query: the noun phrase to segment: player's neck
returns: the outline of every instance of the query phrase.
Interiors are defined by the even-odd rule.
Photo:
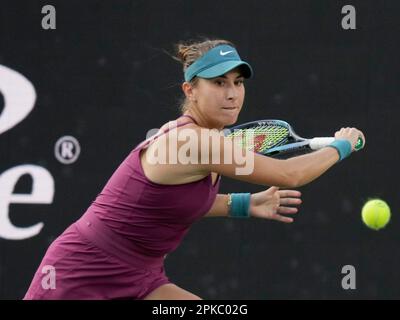
[[[194,110],[189,110],[191,111],[187,111],[182,115],[192,119],[192,121],[198,125],[199,126],[204,128],[213,129],[223,130],[224,127],[222,126],[216,126],[215,124],[211,124],[198,113]]]

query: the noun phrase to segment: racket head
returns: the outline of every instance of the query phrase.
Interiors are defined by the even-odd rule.
[[[291,126],[286,121],[275,119],[269,119],[265,120],[260,120],[249,122],[223,130],[225,135],[225,136],[234,138],[242,147],[260,154],[278,157],[282,154],[287,152],[283,146],[297,142],[300,143],[297,148],[301,147],[301,144],[307,145],[307,139],[302,138],[296,134]]]

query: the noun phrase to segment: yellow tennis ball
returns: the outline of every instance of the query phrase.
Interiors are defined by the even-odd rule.
[[[365,224],[370,228],[375,229],[373,230],[378,230],[385,227],[390,220],[391,215],[390,208],[386,202],[380,199],[374,199],[367,201],[364,205],[362,209],[362,219]]]

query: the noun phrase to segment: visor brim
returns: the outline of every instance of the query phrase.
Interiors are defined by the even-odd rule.
[[[253,70],[249,64],[243,61],[226,61],[219,64],[213,66],[205,70],[204,70],[197,74],[198,77],[209,79],[210,78],[214,78],[223,75],[228,72],[238,67],[240,67],[242,75],[245,78],[251,78],[253,74]]]

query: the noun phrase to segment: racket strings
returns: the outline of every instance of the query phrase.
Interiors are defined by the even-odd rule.
[[[261,153],[267,150],[282,144],[286,142],[290,134],[288,128],[282,126],[276,125],[261,125],[259,126],[235,130],[227,136],[232,137],[241,144],[241,146],[247,149],[252,151]]]

